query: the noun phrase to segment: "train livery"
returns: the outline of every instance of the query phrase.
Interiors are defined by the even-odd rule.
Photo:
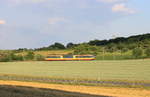
[[[84,61],[88,60],[87,61],[91,60],[95,60],[95,56],[93,55],[50,55],[46,57],[45,60],[48,61],[75,61],[86,60]]]

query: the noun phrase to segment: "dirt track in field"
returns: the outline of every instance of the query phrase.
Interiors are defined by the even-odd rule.
[[[53,84],[45,84],[41,83],[27,82],[11,81],[0,81],[0,85],[8,85],[23,86],[32,87],[41,88],[54,89],[67,91],[72,92],[86,93],[90,94],[101,95],[111,96],[120,97],[150,97],[150,90],[139,89],[125,88],[118,88],[114,87],[110,88],[106,87],[101,87],[89,86],[85,86],[69,85]]]

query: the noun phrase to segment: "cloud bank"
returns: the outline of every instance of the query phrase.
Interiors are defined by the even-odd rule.
[[[137,12],[133,9],[126,7],[127,6],[123,3],[119,3],[121,4],[117,4],[113,5],[112,10],[114,12],[118,12],[128,14],[133,14]]]

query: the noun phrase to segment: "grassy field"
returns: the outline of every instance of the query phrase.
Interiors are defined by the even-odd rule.
[[[51,62],[47,61],[35,62],[34,61],[28,62],[1,62],[0,65],[0,74],[10,74],[21,75],[45,77],[53,77],[68,78],[72,78],[91,79],[100,79],[109,80],[113,79],[124,80],[141,80],[150,81],[150,60],[128,60],[124,61],[60,61],[56,62],[56,61]]]

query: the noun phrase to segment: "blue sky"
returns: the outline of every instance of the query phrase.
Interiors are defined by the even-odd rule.
[[[148,33],[150,32],[150,11],[150,0],[0,0],[0,49],[5,49],[28,48],[35,48],[40,47],[47,46],[55,42],[59,42],[65,44],[69,42],[77,43],[86,42],[90,40],[97,39],[103,40],[104,39],[109,39],[113,37],[125,37],[133,35]]]

